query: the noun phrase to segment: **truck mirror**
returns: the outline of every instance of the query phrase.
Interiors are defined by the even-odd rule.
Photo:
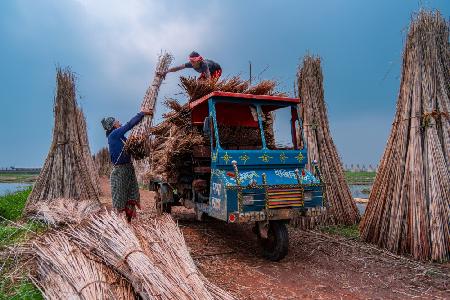
[[[203,125],[203,133],[204,137],[209,139],[210,135],[210,117],[205,117]]]

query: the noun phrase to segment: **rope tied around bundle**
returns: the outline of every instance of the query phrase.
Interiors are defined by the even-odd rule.
[[[434,111],[424,113],[421,117],[422,117],[422,123],[421,127],[424,128],[428,127],[432,127],[432,121],[433,119],[436,120],[442,117],[442,116],[448,118],[446,119],[450,119],[449,113],[447,112],[442,112],[438,110],[432,110]]]
[[[432,126],[428,123],[430,123],[432,118],[436,120],[442,117],[444,117],[450,120],[450,113],[445,111],[435,110],[434,111],[428,112],[421,114],[416,115],[393,122],[392,125],[395,126],[403,122],[418,118],[422,120],[421,123],[421,127],[428,127]]]

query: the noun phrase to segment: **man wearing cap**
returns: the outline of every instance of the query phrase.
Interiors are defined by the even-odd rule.
[[[136,207],[140,208],[140,200],[139,189],[135,172],[131,159],[131,155],[124,151],[124,146],[126,142],[125,134],[140,122],[145,115],[151,115],[154,113],[150,110],[142,110],[128,122],[123,127],[119,121],[112,117],[102,118],[101,123],[106,132],[111,161],[113,165],[113,169],[111,173],[110,179],[113,208],[119,212],[125,212],[128,222],[130,222],[132,218],[136,216]]]
[[[201,73],[199,80],[212,79],[217,80],[221,76],[222,72],[221,66],[217,63],[209,59],[205,59],[198,53],[194,51],[189,55],[189,62],[179,66],[168,69],[166,73],[159,74],[163,76],[170,72],[175,72],[187,68],[192,68],[199,73]]]

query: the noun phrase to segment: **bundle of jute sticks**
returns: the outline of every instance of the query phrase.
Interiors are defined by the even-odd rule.
[[[37,273],[34,278],[34,282],[41,287],[43,292],[47,299],[125,299],[135,299],[135,295],[130,283],[122,278],[110,268],[100,262],[90,258],[86,255],[74,244],[70,240],[69,236],[65,233],[55,231],[34,242],[33,247],[35,254],[37,265]]]
[[[133,128],[123,150],[133,155],[134,160],[139,160],[147,157],[149,152],[148,145],[148,132],[152,125],[153,115],[151,116],[145,116],[141,122]],[[172,55],[165,52],[160,55],[157,64],[154,77],[152,84],[148,87],[141,105],[141,109],[155,111],[156,102],[160,87],[164,79],[163,75],[168,69],[173,59]]]
[[[83,157],[86,159],[86,163],[95,192],[99,195],[101,194],[100,184],[97,168],[92,157],[89,144],[87,130],[86,120],[82,109],[78,108],[77,110],[78,126],[79,126],[78,131],[79,138],[83,153]]]
[[[277,91],[276,92],[277,82],[272,80],[263,80],[252,86],[249,81],[243,80],[238,76],[227,78],[220,80],[199,80],[194,77],[186,77],[180,76],[180,86],[188,96],[190,102],[198,99],[215,91],[250,94],[257,95],[268,95],[285,96],[285,94]]]
[[[359,213],[348,186],[345,180],[344,171],[335,145],[330,131],[325,101],[324,98],[323,77],[320,58],[307,55],[304,59],[298,73],[298,85],[300,98],[302,102],[301,109],[301,113],[303,121],[303,129],[304,135],[308,149],[308,162],[307,166],[310,171],[315,172],[313,162],[317,161],[324,182],[326,186],[325,195],[327,209],[322,211],[315,217],[309,218],[310,222],[317,223],[316,218],[320,218],[320,222],[343,224],[356,224],[359,220]],[[322,216],[325,213],[327,217]]]
[[[163,115],[164,121],[149,130],[152,138],[150,162],[151,168],[147,169],[146,178],[154,178],[163,179],[169,182],[178,182],[181,176],[190,176],[186,163],[192,160],[192,154],[194,147],[204,145],[209,146],[209,142],[204,137],[200,130],[192,125],[191,118],[191,113],[188,104],[181,105],[179,101],[172,99],[166,99],[165,104],[169,111]],[[275,81],[267,80],[262,81],[252,86],[246,81],[237,76],[220,80],[198,80],[193,77],[180,77],[181,86],[187,96],[189,103],[214,91],[241,93],[264,95],[273,95],[284,96],[285,94],[276,91],[277,84]],[[222,142],[234,143],[240,144],[244,138],[248,143],[261,143],[260,133],[247,131],[243,128],[221,126],[219,129]],[[267,121],[266,124],[272,124],[270,116],[266,116]],[[266,134],[268,142],[274,140],[270,138],[273,134]],[[238,136],[240,140],[232,141],[237,138]],[[271,127],[266,129],[270,131]],[[239,134],[235,133],[239,130]]]
[[[68,224],[77,224],[79,223],[90,215],[97,212],[102,208],[98,201],[86,200],[78,200],[74,201],[73,199],[58,198],[48,202],[40,202],[35,208],[30,218],[43,222],[49,225],[56,226]]]
[[[60,221],[57,227],[34,239],[22,252],[28,256],[33,258],[37,267],[32,277],[36,285],[40,287],[45,297],[49,299],[215,299],[222,300],[234,299],[230,294],[207,280],[198,270],[188,250],[181,231],[170,215],[165,214],[157,217],[147,217],[138,223],[130,224],[121,216],[113,212],[92,212],[77,219],[67,213],[72,209],[72,214],[76,214],[76,208],[67,207],[53,212],[53,218]]]
[[[68,198],[76,200],[90,199],[95,201],[98,200],[98,179],[95,175],[94,165],[90,153],[88,144],[84,117],[77,105],[75,90],[75,78],[72,72],[68,69],[64,69],[58,68],[56,79],[57,86],[54,104],[54,119],[53,140],[46,160],[38,178],[28,199],[26,209],[29,213],[40,201],[49,201],[59,198]]]
[[[107,147],[103,147],[95,154],[94,154],[93,158],[96,169],[99,176],[110,176],[112,169],[112,165],[109,151]]]
[[[387,144],[369,199],[368,206],[360,226],[361,239],[376,244],[395,253],[408,254],[417,259],[448,260],[450,251],[450,109],[450,64],[449,23],[437,12],[421,11],[411,22],[403,55],[402,74],[396,114]]]
[[[209,283],[204,282],[203,277],[197,269],[190,255],[181,232],[170,215],[163,215],[134,226],[134,228],[117,214],[105,212],[100,215],[93,215],[88,222],[67,231],[72,241],[82,249],[94,255],[104,263],[119,273],[131,283],[135,292],[144,299],[234,299],[228,293]]]

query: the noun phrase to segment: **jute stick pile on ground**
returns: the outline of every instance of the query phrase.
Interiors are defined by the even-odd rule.
[[[27,212],[31,212],[41,202],[45,202],[60,198],[69,198],[75,200],[98,200],[98,179],[95,170],[93,170],[94,164],[91,157],[87,140],[86,127],[84,117],[77,104],[75,90],[75,78],[72,72],[68,69],[64,69],[58,68],[56,79],[57,86],[54,104],[54,119],[53,140],[46,160],[38,178],[29,197],[26,208]]]
[[[316,217],[312,216],[310,222],[326,224],[332,223],[343,224],[356,224],[359,220],[359,213],[344,177],[344,171],[335,145],[330,132],[326,106],[324,98],[323,79],[320,58],[307,55],[304,59],[303,63],[298,73],[298,84],[301,103],[304,136],[308,150],[308,167],[310,171],[314,172],[313,162],[316,160],[321,171],[323,179],[326,185],[326,195],[327,211],[320,214]],[[322,218],[318,222],[313,218]]]
[[[362,239],[388,249],[392,252],[411,255],[417,259],[445,260],[449,258],[450,248],[450,121],[450,64],[449,23],[438,13],[421,11],[411,23],[403,55],[402,75],[397,105],[397,110],[385,151],[369,199],[369,203],[360,226]]]

